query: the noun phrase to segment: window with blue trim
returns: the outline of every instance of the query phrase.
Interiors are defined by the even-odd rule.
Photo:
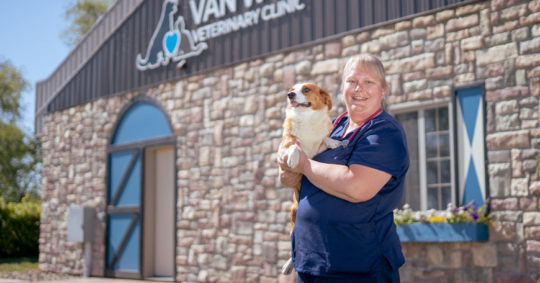
[[[413,211],[419,211],[431,209],[440,210],[445,210],[450,203],[456,206],[461,206],[473,201],[479,206],[484,204],[486,198],[485,163],[484,112],[482,88],[471,88],[456,91],[455,108],[450,100],[412,104],[391,111],[404,128],[407,135],[411,164],[406,180],[404,194],[400,207],[407,203]]]

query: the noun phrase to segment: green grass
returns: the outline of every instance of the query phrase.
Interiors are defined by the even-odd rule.
[[[38,257],[34,258],[0,258],[0,273],[15,272],[19,272],[34,271],[38,270]]]

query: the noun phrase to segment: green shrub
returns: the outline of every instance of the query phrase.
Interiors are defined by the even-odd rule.
[[[41,204],[39,200],[30,200],[28,196],[24,196],[20,203],[6,203],[3,198],[0,198],[0,258],[13,257],[35,257],[39,255],[40,212],[41,210]]]

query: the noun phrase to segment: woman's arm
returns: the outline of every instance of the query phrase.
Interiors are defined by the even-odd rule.
[[[279,170],[279,175],[280,183],[285,186],[291,188],[292,188],[300,182],[302,177],[302,174],[290,171],[291,170],[283,170],[281,167]]]
[[[323,163],[307,159],[302,170],[303,174],[316,186],[327,193],[353,203],[366,201],[374,197],[390,179],[391,175],[383,171],[362,165],[354,164],[349,166]]]
[[[287,168],[286,158],[278,158],[281,167],[299,173],[303,174],[316,186],[327,193],[350,202],[361,202],[366,201],[375,196],[391,177],[391,175],[383,171],[366,166],[354,164],[349,166],[323,163],[308,159],[304,152],[300,150],[300,162],[296,168]]]

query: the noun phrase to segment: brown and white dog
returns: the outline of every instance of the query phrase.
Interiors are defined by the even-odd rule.
[[[283,137],[280,146],[280,151],[284,149],[287,156],[287,164],[290,168],[294,168],[298,165],[299,159],[299,150],[296,144],[297,141],[309,159],[317,154],[329,148],[334,148],[340,145],[339,141],[330,138],[329,135],[333,127],[331,120],[328,113],[332,107],[332,103],[331,96],[325,91],[317,85],[313,83],[300,83],[293,86],[289,91],[287,95],[288,103],[286,111],[286,116],[283,127]],[[291,220],[291,232],[294,227],[298,205],[298,199],[300,191],[300,182],[291,187],[295,190],[293,197],[293,203],[290,216]]]

